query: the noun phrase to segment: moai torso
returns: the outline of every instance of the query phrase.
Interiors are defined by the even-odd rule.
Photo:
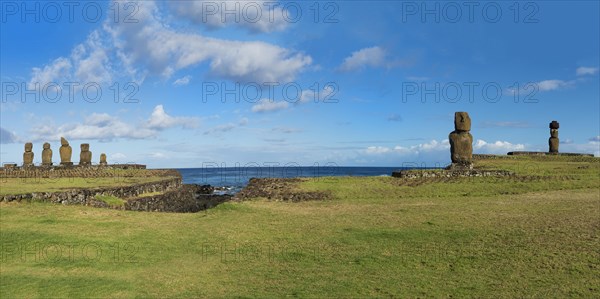
[[[50,148],[50,144],[48,143],[44,143],[43,147],[42,156],[42,165],[46,166],[50,166],[53,164],[52,161],[52,155],[53,153],[51,149]]]
[[[59,150],[61,159],[61,164],[66,165],[72,164],[71,159],[72,153],[72,149],[71,147],[66,139],[61,137],[61,146]]]
[[[467,112],[456,112],[454,122],[455,130],[449,134],[449,139],[452,163],[462,164],[460,165],[470,166],[472,162],[472,146],[473,138],[470,133],[471,125],[471,120]]]
[[[90,151],[89,150],[89,144],[83,143],[85,144],[81,144],[81,148],[80,159],[79,165],[83,165],[87,166],[91,165],[92,156],[92,152]]]
[[[33,146],[32,143],[26,143],[24,149],[25,147],[25,150],[23,156],[23,165],[24,167],[33,166],[34,153],[32,151]]]
[[[100,159],[99,164],[102,165],[107,165],[107,161],[106,154],[102,153],[100,156]]]
[[[552,153],[558,153],[559,149],[559,140],[558,135],[559,123],[556,121],[552,121],[549,125],[551,138],[550,136],[549,141],[549,152]]]

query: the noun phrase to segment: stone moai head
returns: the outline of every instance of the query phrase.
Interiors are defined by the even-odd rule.
[[[556,138],[560,137],[558,135],[558,130],[556,129],[551,129],[550,131],[551,137]]]
[[[89,144],[85,143],[84,143],[80,145],[81,149],[82,152],[86,152],[89,151]]]
[[[471,127],[471,120],[467,112],[455,112],[454,123],[456,132],[457,131],[470,131]]]
[[[558,130],[559,128],[559,124],[558,122],[553,120],[549,125],[549,128],[553,130]]]
[[[43,144],[43,149],[45,150],[50,149],[50,144],[46,142],[46,143]]]
[[[101,153],[100,158],[100,164],[103,165],[107,164],[107,158],[105,153]]]
[[[25,152],[32,152],[33,146],[31,142],[27,142],[29,143],[25,143],[24,150],[25,148]]]
[[[61,145],[64,146],[69,146],[69,142],[63,137],[61,137]]]

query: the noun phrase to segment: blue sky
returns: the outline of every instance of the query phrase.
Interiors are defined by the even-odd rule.
[[[142,163],[152,167],[200,167],[215,163],[228,166],[255,164],[283,165],[401,166],[405,163],[446,164],[450,162],[448,135],[453,129],[454,111],[468,111],[473,121],[474,153],[504,153],[514,150],[547,151],[550,120],[560,121],[560,151],[600,154],[600,57],[600,8],[597,1],[495,2],[445,2],[375,1],[322,2],[202,1],[83,2],[70,8],[68,2],[3,1],[0,24],[0,75],[2,82],[2,102],[0,110],[1,163],[22,162],[23,142],[34,142],[35,162],[41,162],[42,143],[50,141],[57,161],[60,136],[68,138],[77,156],[80,143],[90,143],[94,162],[105,152],[110,163]]]

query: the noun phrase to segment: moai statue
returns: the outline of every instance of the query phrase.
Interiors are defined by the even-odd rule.
[[[558,153],[559,145],[558,131],[559,127],[559,123],[556,121],[552,121],[549,125],[551,138],[550,136],[549,141],[549,152],[552,153]]]
[[[52,155],[53,153],[51,149],[50,150],[50,145],[49,143],[45,143],[43,144],[42,159],[42,165],[45,166],[52,166]]]
[[[83,144],[81,144],[80,162],[79,163],[80,166],[89,166],[91,165],[92,157],[92,153],[93,152],[89,151],[89,144],[85,143]]]
[[[469,131],[471,128],[471,120],[467,112],[455,112],[454,124],[455,130],[449,134],[449,139],[451,154],[452,166],[460,168],[472,168],[472,146],[473,138]]]
[[[100,158],[99,164],[102,166],[106,166],[107,164],[107,160],[106,155],[105,153],[101,153]]]
[[[29,167],[33,166],[34,153],[32,151],[33,146],[32,143],[29,142],[25,144],[25,151],[23,155],[23,167]]]
[[[73,165],[72,161],[71,163],[72,149],[67,140],[63,137],[61,137],[61,146],[59,150],[61,159],[61,165],[66,166],[71,166]]]

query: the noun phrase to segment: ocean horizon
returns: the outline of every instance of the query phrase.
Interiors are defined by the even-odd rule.
[[[313,177],[358,176],[391,176],[392,171],[414,169],[435,169],[438,167],[358,167],[328,166],[324,167],[308,166],[296,166],[294,167],[225,167],[203,168],[173,168],[181,173],[184,184],[191,184],[210,185],[216,187],[222,187],[233,192],[237,192],[247,185],[248,181],[252,178],[280,178]]]

